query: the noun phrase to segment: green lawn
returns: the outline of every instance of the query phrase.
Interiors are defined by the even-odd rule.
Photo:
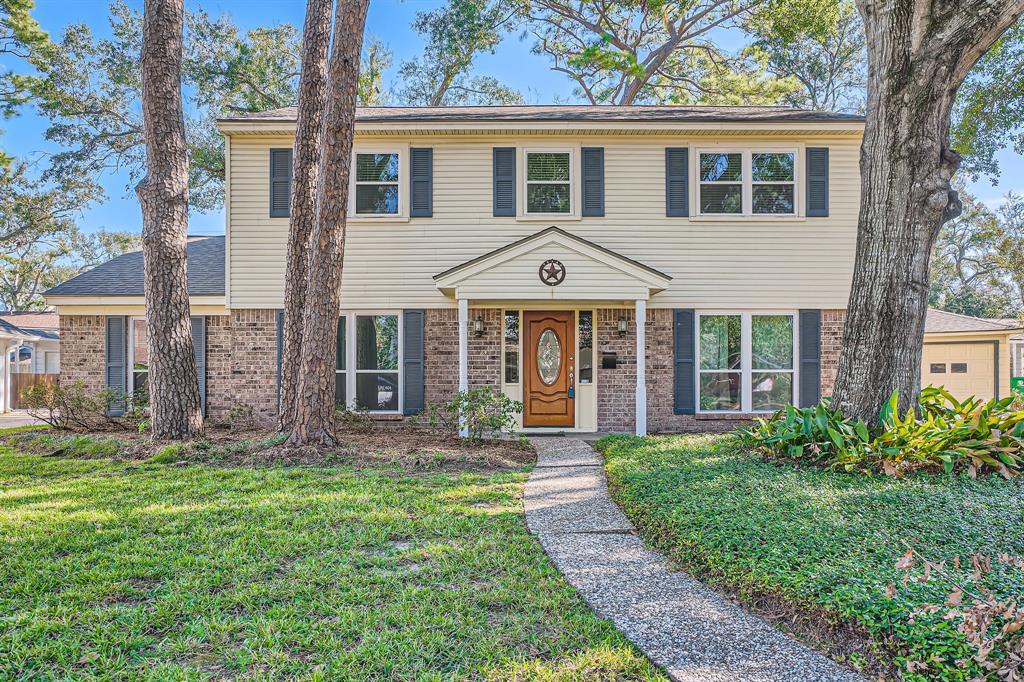
[[[660,674],[606,622],[595,617],[559,575],[524,525],[520,495],[524,472],[413,476],[395,471],[288,467],[234,468],[47,458],[0,449],[0,679],[392,679],[607,680],[662,679]]]
[[[1024,483],[989,476],[977,479],[923,475],[898,479],[849,474],[766,462],[744,451],[733,437],[693,436],[689,437],[607,438],[598,445],[604,451],[613,495],[647,539],[704,580],[737,590],[751,602],[755,595],[781,597],[786,604],[799,604],[806,613],[821,613],[862,626],[876,642],[888,641],[887,656],[903,668],[907,661],[929,661],[921,676],[906,674],[906,679],[966,680],[981,671],[973,665],[966,671],[954,662],[970,654],[961,635],[938,615],[918,617],[915,625],[907,623],[911,609],[926,602],[941,603],[953,586],[940,580],[901,586],[902,573],[894,562],[907,550],[904,541],[935,562],[978,552],[992,556],[1002,552],[1024,556]],[[1024,594],[1024,572],[993,562],[996,570],[986,578],[986,586],[1003,596]],[[896,599],[885,597],[885,587],[892,582],[900,587]]]

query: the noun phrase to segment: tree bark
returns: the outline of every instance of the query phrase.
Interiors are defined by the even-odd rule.
[[[961,205],[949,182],[961,157],[949,147],[950,114],[957,91],[971,67],[1024,10],[1024,0],[856,0],[865,24],[869,58],[867,117],[860,159],[861,198],[855,266],[833,403],[847,415],[875,424],[884,401],[896,390],[903,408],[916,405],[920,389],[920,367],[929,283],[929,257],[942,224],[960,213]]]
[[[328,82],[327,113],[324,119],[323,148],[317,195],[317,219],[310,242],[307,293],[303,318],[303,347],[294,425],[289,441],[291,445],[312,444],[335,444],[335,359],[341,283],[359,65],[368,0],[338,0]]]
[[[295,404],[302,353],[303,310],[307,289],[307,262],[310,238],[317,218],[316,192],[321,158],[322,129],[326,107],[328,58],[333,4],[332,0],[309,0],[304,25],[302,64],[298,100],[298,118],[293,151],[293,173],[285,290],[284,339],[282,366],[279,428],[284,432],[290,432],[294,425]]]
[[[143,243],[146,316],[150,343],[150,370],[148,383],[153,435],[157,439],[180,439],[201,435],[203,423],[192,337],[186,264],[189,160],[183,118],[180,71],[182,56],[183,0],[145,0],[141,62],[142,84],[142,109],[148,173],[136,187],[143,214]]]

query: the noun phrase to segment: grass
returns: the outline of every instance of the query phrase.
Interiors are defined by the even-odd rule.
[[[487,474],[402,475],[401,471],[312,467],[258,467],[168,466],[157,463],[47,457],[0,450],[0,679],[55,679],[197,680],[210,678],[363,680],[367,679],[630,680],[664,679],[607,621],[599,620],[560,576],[524,525],[520,495],[524,469]]]
[[[971,655],[962,636],[942,616],[946,610],[908,622],[911,610],[925,603],[941,603],[953,586],[940,579],[903,586],[895,562],[907,549],[906,542],[933,561],[1004,552],[1024,556],[1024,485],[1019,478],[1009,482],[993,475],[979,478],[920,474],[902,478],[867,476],[770,463],[743,451],[735,438],[718,436],[615,438],[601,440],[613,495],[647,540],[704,580],[736,593],[750,605],[770,603],[795,607],[803,614],[853,626],[876,645],[876,653],[903,669],[908,661],[927,662],[920,673],[903,672],[904,679],[965,680],[982,673],[973,663],[962,669],[955,661]],[[1001,595],[1024,595],[1024,572],[999,565],[986,579],[986,586]],[[895,599],[884,595],[888,584],[900,586]],[[851,654],[852,663],[862,662],[871,651]]]

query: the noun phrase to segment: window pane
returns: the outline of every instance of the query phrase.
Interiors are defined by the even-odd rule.
[[[714,181],[742,181],[742,155],[738,153],[717,153],[705,154],[701,153],[700,158],[700,179],[705,182]]]
[[[569,181],[569,153],[528,153],[527,158],[527,181]]]
[[[739,369],[741,365],[741,318],[737,315],[700,316],[700,369]]]
[[[531,184],[527,186],[527,213],[570,213],[570,193],[568,184],[545,184],[541,185]]]
[[[338,321],[337,330],[336,357],[336,370],[345,370],[347,358],[346,348],[347,344],[346,331],[346,317],[339,317]]]
[[[358,154],[356,166],[356,182],[397,182],[399,178],[398,171],[398,153],[390,154]]]
[[[578,370],[580,383],[592,383],[593,379],[593,315],[591,311],[581,311],[579,314],[579,347]]]
[[[357,373],[356,378],[356,406],[362,408],[373,411],[398,411],[398,373]]]
[[[752,170],[752,180],[756,182],[763,181],[794,181],[794,171],[795,159],[793,153],[754,153],[751,158]]]
[[[335,379],[335,397],[336,407],[339,409],[347,409],[347,374],[344,372],[336,372]]]
[[[357,319],[357,369],[377,369],[398,370],[398,317],[394,315],[383,315],[369,316],[359,315]]]
[[[398,214],[398,200],[399,194],[397,185],[356,185],[356,214]]]
[[[132,319],[131,324],[133,359],[133,367],[137,370],[147,370],[149,366],[149,348],[148,331],[145,319]]]
[[[793,374],[789,372],[754,372],[752,376],[752,410],[757,411],[775,411],[783,408],[787,405],[792,403],[793,397]]]
[[[752,369],[793,369],[793,317],[786,315],[775,315],[771,316],[753,315],[752,320]]]
[[[712,214],[737,214],[742,213],[742,185],[709,185],[703,184],[700,188],[700,207],[701,213]]]
[[[739,411],[741,407],[740,397],[741,393],[741,374],[737,372],[700,372],[700,410],[705,411]]]
[[[519,382],[519,313],[515,311],[505,312],[504,320],[505,350],[504,364],[505,382],[512,384]]]
[[[752,185],[753,213],[758,214],[794,214],[794,187],[791,183],[787,185]]]

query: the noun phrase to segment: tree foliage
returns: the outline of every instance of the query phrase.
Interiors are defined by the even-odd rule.
[[[534,39],[534,52],[550,56],[553,70],[566,74],[576,85],[577,95],[593,104],[633,104],[659,102],[686,103],[772,103],[796,91],[800,85],[790,76],[779,78],[767,72],[757,61],[728,54],[718,46],[714,32],[735,26],[755,13],[781,11],[790,0],[685,0],[679,3],[666,0],[520,0],[520,13]],[[821,13],[814,12],[792,13],[801,26]],[[835,0],[801,0],[798,5],[830,4]]]
[[[480,54],[493,53],[507,31],[514,26],[517,19],[516,7],[507,0],[451,0],[436,10],[418,12],[411,27],[427,40],[423,55],[402,63],[399,68],[399,85],[395,98],[403,104],[436,106],[470,104],[513,104],[523,102],[522,94],[504,85],[493,77],[472,75],[473,62]]]
[[[1024,23],[1017,21],[977,63],[962,87],[958,96],[951,136],[954,148],[965,157],[961,170],[971,178],[987,177],[994,181],[999,178],[1000,172],[996,155],[1000,150],[1010,147],[1018,154],[1024,154]]]
[[[815,110],[862,112],[864,108],[867,66],[866,47],[862,21],[852,0],[841,0],[835,3],[809,3],[805,6],[793,2],[770,12],[763,12],[750,16],[744,27],[755,39],[745,52],[776,77],[796,79],[800,87],[784,97],[785,103]],[[793,17],[795,13],[817,13],[810,19]]]
[[[0,0],[0,59],[7,57],[23,60],[27,59],[33,52],[42,53],[50,48],[49,37],[31,15],[35,0]],[[7,68],[0,67],[0,117],[7,118],[15,115],[31,96],[29,82],[24,75]],[[0,166],[7,168],[12,160],[0,150]]]

